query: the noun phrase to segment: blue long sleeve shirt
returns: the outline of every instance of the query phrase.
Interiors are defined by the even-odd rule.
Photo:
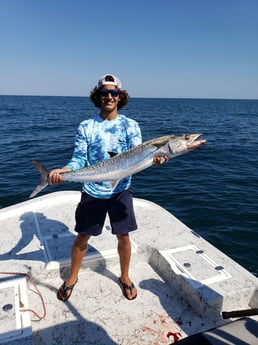
[[[100,115],[96,115],[92,118],[81,122],[78,128],[75,141],[75,148],[72,158],[66,166],[72,170],[77,170],[97,163],[110,158],[110,152],[117,154],[124,152],[142,143],[142,139],[140,127],[136,121],[119,114],[117,118],[113,120],[103,120]],[[83,191],[94,197],[106,199],[112,197],[113,195],[129,188],[131,183],[131,176],[121,179],[115,189],[113,191],[110,182],[88,182],[83,184]]]

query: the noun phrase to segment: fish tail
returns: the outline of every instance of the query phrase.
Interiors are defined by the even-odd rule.
[[[32,162],[34,165],[39,171],[41,175],[41,181],[39,185],[37,185],[37,186],[34,190],[30,195],[29,198],[33,198],[34,197],[48,185],[48,180],[49,170],[47,169],[36,160],[32,160]]]

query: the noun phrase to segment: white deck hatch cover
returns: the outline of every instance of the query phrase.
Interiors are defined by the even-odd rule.
[[[21,312],[21,309],[28,309],[28,300],[26,290],[26,278],[22,277],[14,280],[5,281],[0,283],[0,344],[11,341],[15,339],[27,337],[32,335],[31,323],[30,316],[28,312]]]
[[[189,280],[190,284],[196,287],[203,285],[207,285],[230,278],[232,276],[220,265],[216,264],[216,262],[212,259],[202,250],[194,245],[185,246],[177,248],[164,251],[161,251],[161,253],[166,260],[170,263],[171,267],[176,274],[180,274]]]

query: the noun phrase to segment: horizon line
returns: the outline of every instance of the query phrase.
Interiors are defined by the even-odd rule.
[[[162,97],[142,96],[129,96],[129,98],[134,99],[132,98],[145,99],[189,99],[218,100],[243,100],[258,101],[258,98],[236,98],[212,97]],[[14,97],[65,97],[84,98],[88,98],[91,96],[73,95],[43,95],[39,94],[35,95],[31,94],[0,94],[0,98],[1,96]]]

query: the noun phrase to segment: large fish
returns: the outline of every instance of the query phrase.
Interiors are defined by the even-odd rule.
[[[169,135],[150,140],[143,143],[123,153],[115,155],[111,158],[76,171],[66,172],[60,173],[64,181],[83,182],[101,182],[106,181],[111,183],[113,190],[119,181],[123,178],[137,173],[149,167],[154,163],[153,158],[157,156],[173,158],[198,148],[206,142],[205,140],[197,140],[202,134],[185,134],[183,135]],[[32,162],[41,173],[41,182],[31,194],[30,198],[35,196],[48,185],[48,177],[49,171],[34,159]]]

